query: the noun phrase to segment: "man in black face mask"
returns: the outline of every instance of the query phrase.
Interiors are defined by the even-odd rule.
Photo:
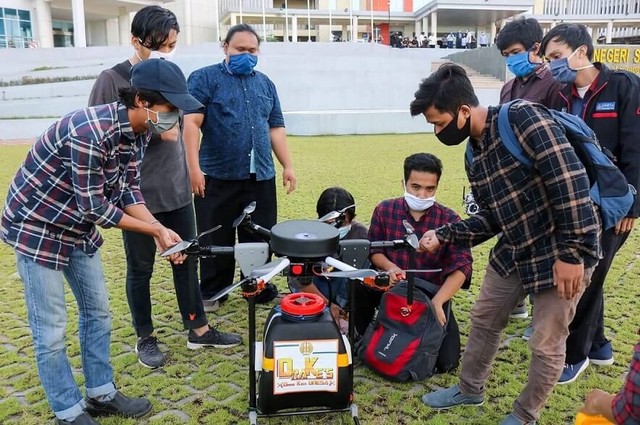
[[[421,240],[421,249],[435,253],[443,243],[472,247],[500,234],[492,251],[478,298],[472,308],[470,333],[463,358],[460,382],[452,387],[427,394],[422,399],[427,406],[440,409],[466,404],[477,405],[484,403],[485,383],[500,345],[501,334],[514,307],[529,293],[535,293],[536,303],[533,318],[533,333],[529,342],[532,353],[528,382],[501,425],[534,424],[549,395],[562,372],[566,340],[577,303],[599,258],[599,219],[589,196],[589,182],[585,171],[561,129],[544,106],[523,101],[514,102],[508,111],[510,123],[519,142],[533,163],[533,172],[523,167],[509,152],[498,134],[498,107],[481,107],[466,74],[458,65],[446,64],[422,82],[410,107],[413,116],[421,114],[434,126],[437,138],[446,145],[458,145],[468,138],[474,154],[466,164],[466,170],[474,196],[480,207],[479,213],[459,222],[446,225],[426,232]]]

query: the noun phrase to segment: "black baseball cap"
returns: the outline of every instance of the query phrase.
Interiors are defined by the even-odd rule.
[[[155,91],[159,92],[167,101],[177,108],[186,111],[192,111],[200,109],[204,106],[188,92],[185,76],[179,67],[173,62],[162,59],[147,59],[136,64],[132,67],[131,76],[131,86],[140,89]]]

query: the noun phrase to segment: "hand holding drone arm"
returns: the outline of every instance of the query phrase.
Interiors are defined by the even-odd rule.
[[[401,280],[406,279],[406,275],[404,271],[399,267],[387,258],[384,254],[380,253],[373,253],[370,258],[373,265],[378,269],[386,271],[389,275],[390,281],[390,285],[394,285]]]
[[[124,214],[121,219],[115,227],[125,230],[146,234],[153,237],[159,250],[163,251],[181,241],[181,237],[158,222],[144,204],[135,204],[127,207],[123,210]],[[169,260],[175,264],[180,264],[185,261],[185,256],[177,253],[168,257]]]
[[[435,230],[428,230],[423,236],[420,241],[419,245],[418,252],[424,252],[433,253],[437,252],[440,247],[440,242],[436,235]]]

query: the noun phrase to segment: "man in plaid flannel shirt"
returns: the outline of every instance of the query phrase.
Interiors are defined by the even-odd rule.
[[[477,405],[484,403],[485,385],[511,311],[529,293],[535,293],[536,303],[533,318],[533,334],[529,342],[532,352],[527,383],[501,425],[535,424],[563,369],[565,343],[576,306],[600,256],[599,242],[600,220],[589,195],[589,183],[587,174],[560,127],[542,105],[521,101],[514,103],[509,110],[509,120],[524,152],[533,159],[533,173],[509,153],[498,132],[498,107],[481,107],[463,68],[446,63],[421,84],[411,105],[412,116],[423,114],[428,122],[434,125],[437,138],[446,145],[458,145],[468,138],[473,150],[473,159],[465,166],[474,196],[480,207],[479,213],[461,221],[428,231],[421,240],[421,248],[434,253],[443,243],[471,247],[497,236],[478,297],[471,311],[471,327],[463,359],[459,385],[424,395],[423,402],[430,407],[442,409],[464,404]]]
[[[130,417],[140,417],[151,411],[151,403],[145,398],[129,398],[116,390],[112,368],[109,361],[111,324],[108,298],[99,250],[103,240],[97,229],[114,227],[144,233],[155,238],[158,248],[165,249],[180,241],[177,234],[161,225],[146,208],[139,187],[139,166],[151,134],[168,130],[178,123],[179,109],[192,109],[201,104],[188,94],[185,77],[177,65],[160,59],[150,59],[132,67],[131,88],[121,89],[119,102],[74,111],[62,117],[37,139],[12,181],[2,215],[0,238],[15,249],[18,271],[24,284],[29,323],[33,336],[38,373],[50,406],[55,414],[57,424],[94,425],[93,415],[114,414]],[[65,338],[67,318],[63,275],[68,282],[78,305],[79,321],[78,331],[87,399],[83,398],[76,384],[66,352]],[[174,255],[171,261],[182,262],[182,256]]]

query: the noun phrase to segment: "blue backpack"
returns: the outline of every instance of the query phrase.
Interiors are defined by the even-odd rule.
[[[627,215],[633,204],[636,191],[634,187],[628,183],[625,176],[612,161],[613,155],[607,150],[601,147],[593,130],[580,118],[572,114],[549,109],[553,119],[564,129],[566,137],[585,168],[590,182],[590,196],[593,202],[598,205],[602,223],[604,230],[614,227],[623,218]],[[501,105],[498,116],[498,131],[505,146],[514,157],[530,170],[533,165],[533,161],[524,151],[516,136],[509,120],[508,109],[514,101]],[[471,146],[468,142],[466,154],[466,161],[471,165],[473,158]]]

